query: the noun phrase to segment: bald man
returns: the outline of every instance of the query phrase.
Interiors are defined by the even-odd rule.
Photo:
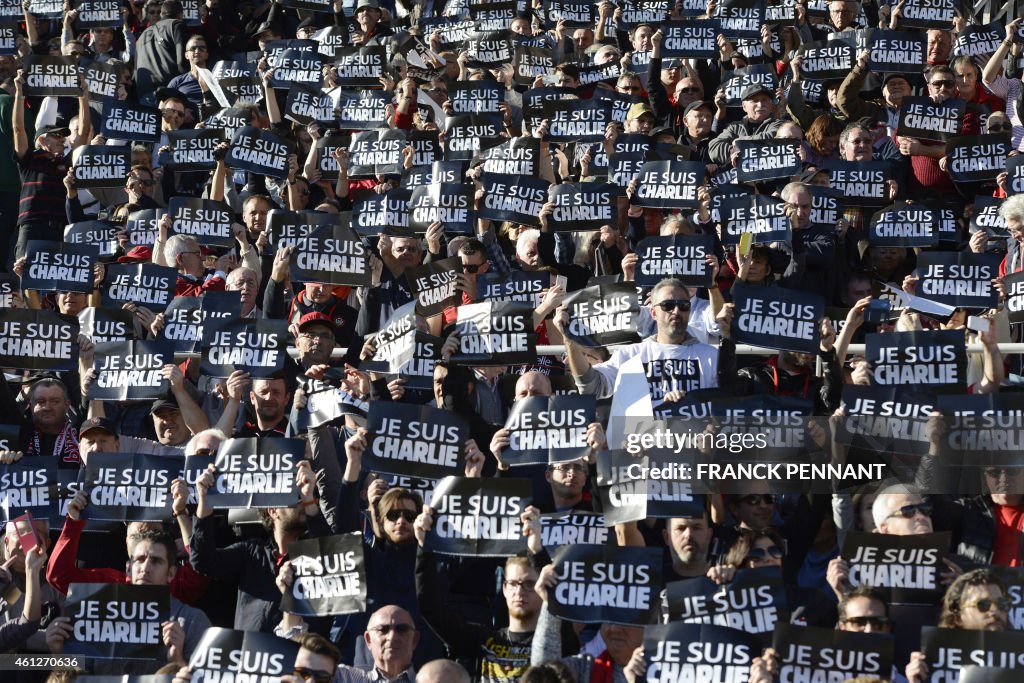
[[[422,667],[416,676],[415,683],[470,683],[470,677],[466,670],[459,663],[444,659],[437,659],[429,662]]]

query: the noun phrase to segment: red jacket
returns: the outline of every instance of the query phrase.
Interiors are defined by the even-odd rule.
[[[200,280],[195,279],[190,276],[186,276],[179,273],[176,282],[175,296],[201,296],[208,291],[225,291],[226,286],[226,282],[225,278],[218,275],[212,270],[206,270]]]

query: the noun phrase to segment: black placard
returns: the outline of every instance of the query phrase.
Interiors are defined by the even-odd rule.
[[[509,432],[509,446],[502,451],[502,461],[511,466],[574,461],[589,456],[590,448],[587,442],[587,427],[595,418],[596,403],[593,395],[559,395],[547,397],[536,396],[519,399],[513,403],[504,426]]]
[[[339,127],[360,130],[387,128],[385,105],[390,101],[386,93],[375,91],[364,90],[357,93],[338,92],[338,107],[336,123]]]
[[[512,62],[515,48],[515,44],[508,29],[472,32],[467,39],[465,52],[468,65],[475,68],[487,68],[498,67],[504,64]]]
[[[286,118],[302,125],[306,125],[312,122],[333,122],[335,118],[335,106],[334,101],[330,95],[303,84],[293,84],[288,90],[285,105],[284,114]]]
[[[721,30],[720,22],[716,19],[671,21],[659,25],[664,34],[661,47],[662,59],[681,58],[710,59],[716,56],[718,50],[716,40],[717,36]]]
[[[939,104],[934,102],[928,97],[904,97],[900,107],[897,128],[897,135],[926,140],[944,142],[959,133],[967,105],[964,100],[953,98]]]
[[[168,456],[126,453],[91,453],[83,470],[82,481],[88,496],[88,506],[82,512],[82,519],[126,522],[133,521],[159,522],[170,518],[172,500],[170,491],[172,482],[180,476],[182,463],[180,456]]]
[[[632,28],[641,23],[646,23],[657,26],[666,20],[669,10],[669,0],[623,0],[622,9],[622,24]],[[695,0],[684,0],[684,16],[697,16],[705,13],[705,8],[695,14],[685,12],[686,6],[692,6]]]
[[[825,80],[844,79],[852,69],[856,60],[853,46],[842,40],[831,40],[804,44],[796,51],[802,59],[800,67],[800,76],[809,80]]]
[[[281,179],[288,178],[288,158],[292,150],[287,143],[273,133],[245,124],[234,136],[225,160],[229,168],[240,170]]]
[[[784,201],[775,197],[767,195],[749,195],[747,196],[724,196],[721,201],[719,211],[723,227],[722,238],[723,244],[732,245],[738,244],[743,233],[752,233],[754,243],[767,243],[779,241],[789,242],[791,238],[791,226]]]
[[[75,370],[77,364],[79,324],[77,318],[50,311],[31,309],[0,309],[0,367],[17,369],[44,370],[59,372]]]
[[[449,86],[449,97],[454,114],[500,114],[499,105],[505,101],[505,87],[496,82],[478,81],[464,81],[453,83]]]
[[[523,364],[532,363],[536,358],[536,337],[533,324],[533,305],[516,302],[485,302],[485,303],[461,305],[458,309],[457,328],[460,346],[458,352],[452,356],[451,361],[477,366]]]
[[[605,225],[614,225],[616,218],[616,204],[617,188],[610,183],[565,183],[551,186],[549,190],[549,200],[554,206],[553,211],[548,220],[548,229],[554,232],[566,232],[596,230]]]
[[[566,296],[564,302],[570,313],[570,322],[565,335],[576,343],[591,348],[599,348],[620,344],[634,343],[640,340],[637,331],[641,303],[639,294],[630,282],[595,285],[573,292]]]
[[[516,84],[525,87],[531,87],[536,77],[552,73],[556,65],[552,50],[541,47],[533,47],[517,43],[513,59],[513,65]]]
[[[884,334],[877,333],[868,334],[866,340],[866,356],[871,367],[872,383],[878,386],[928,386],[936,389],[947,388],[951,390],[966,389],[966,351],[964,333],[958,330],[932,330],[928,331],[897,332]]]
[[[738,38],[760,40],[760,27],[765,22],[766,6],[765,0],[726,0],[716,5],[714,17],[721,21],[721,34],[730,39]]]
[[[131,167],[131,150],[127,147],[119,147],[103,145],[85,145],[75,149],[73,156],[73,162],[76,187],[89,189],[94,188],[108,188],[123,187]]]
[[[730,77],[721,84],[726,96],[726,106],[737,108],[741,107],[743,92],[751,85],[763,86],[774,93],[777,87],[777,76],[773,68],[763,64],[759,64],[735,69]]]
[[[934,392],[929,395],[916,393],[916,388],[876,386],[847,385],[843,386],[842,405],[845,416],[837,433],[838,442],[882,452],[892,451],[918,455],[926,453],[929,447],[929,437],[924,427],[934,408]],[[892,415],[900,415],[906,428],[894,430],[892,424]]]
[[[889,202],[888,180],[892,179],[892,167],[889,161],[858,161],[826,160],[822,166],[829,171],[831,187],[842,193],[848,205],[859,207],[881,207]]]
[[[1017,323],[1024,322],[1024,272],[1017,273],[1007,274],[1004,278],[1004,283],[1006,290],[1006,305],[1010,323]]]
[[[214,154],[214,149],[222,142],[226,140],[225,130],[218,128],[202,128],[170,131],[166,132],[168,143],[172,150],[171,158],[167,166],[176,168],[185,167],[189,170],[214,170],[217,164]]]
[[[839,220],[843,217],[844,209],[843,195],[838,191],[830,187],[825,187],[810,185],[806,187],[811,195],[812,200],[810,222],[812,226],[825,226],[834,227]]]
[[[970,221],[970,232],[985,231],[990,237],[999,238],[1009,238],[1007,221],[1000,215],[999,210],[1004,200],[1000,198],[981,195],[974,198],[974,211]]]
[[[614,83],[622,74],[625,71],[618,60],[613,60],[602,65],[591,64],[580,67],[579,72],[579,82],[580,86],[585,86],[594,85],[602,82],[610,84]]]
[[[672,236],[644,238],[636,247],[638,258],[635,280],[637,287],[652,287],[663,279],[671,277],[680,279],[685,285],[699,287],[710,287],[712,283],[712,271],[706,262],[707,256],[714,255],[714,238],[710,235],[676,235]]]
[[[545,86],[538,88],[532,88],[523,93],[522,99],[523,105],[524,125],[530,129],[536,129],[544,117],[544,102],[576,98],[576,88]]]
[[[81,93],[78,83],[79,79],[78,59],[70,56],[60,56],[30,55],[26,60],[24,73],[25,81],[24,92],[27,97],[78,97]]]
[[[941,575],[947,569],[943,561],[949,550],[950,532],[902,535],[850,531],[844,540],[841,555],[850,565],[849,580],[853,586],[867,585],[885,591],[890,600],[898,602],[930,602],[937,599],[944,589],[941,583]]]
[[[955,182],[980,182],[994,180],[1006,167],[1008,155],[1013,149],[1009,135],[1002,133],[973,136],[954,137],[947,140],[948,173]]]
[[[119,73],[118,68],[110,64],[93,61],[85,65],[82,69],[82,76],[88,84],[90,101],[101,103],[116,99],[118,93]]]
[[[99,250],[94,245],[30,240],[26,246],[26,262],[21,283],[22,289],[44,291],[67,291],[89,293],[93,291],[94,274],[93,269],[98,260]]]
[[[446,137],[445,160],[469,160],[486,148],[495,146],[503,141],[500,137],[504,130],[504,124],[501,116],[496,114],[462,114],[448,117],[445,125]]]
[[[933,210],[920,204],[904,202],[897,202],[875,213],[871,219],[868,234],[868,242],[874,246],[919,247],[936,246],[940,237],[936,228],[936,218]]]
[[[730,683],[747,680],[753,658],[760,655],[761,645],[756,636],[730,628],[708,625],[676,623],[647,626],[644,631],[644,656],[647,663],[647,680],[692,680],[704,683]]]
[[[486,193],[478,211],[478,217],[498,222],[508,221],[523,225],[540,226],[540,212],[547,200],[550,183],[545,179],[526,176],[513,176],[484,172],[480,179]]]
[[[90,307],[86,307],[79,313],[80,333],[88,338],[95,344],[126,341],[135,339],[134,316],[132,312],[120,308],[114,309]]]
[[[348,30],[346,26],[337,26],[331,25],[320,30],[312,36],[318,43],[318,52],[323,56],[332,60],[334,59],[338,50],[348,45]]]
[[[216,473],[214,483],[207,493],[206,502],[214,508],[228,508],[292,507],[298,500],[298,489],[295,482],[296,468],[305,455],[305,444],[304,440],[273,437],[232,438],[222,444],[216,457]]]
[[[457,288],[459,274],[463,272],[461,259],[457,256],[446,259],[428,262],[418,267],[406,270],[405,276],[417,302],[416,313],[428,318],[441,313],[446,309],[457,306],[462,300],[462,291]]]
[[[409,203],[409,227],[418,232],[426,232],[430,225],[437,221],[442,222],[446,234],[475,235],[474,186],[469,184],[458,184],[442,183],[436,185],[414,188]]]
[[[475,26],[475,21],[471,19],[458,19],[451,17],[421,17],[420,26],[425,35],[432,35],[434,31],[439,32],[442,50],[449,50],[461,47],[462,43],[469,37]]]
[[[765,567],[756,569],[742,569],[736,572],[734,579],[730,583],[719,584],[705,577],[670,582],[666,586],[666,598],[669,621],[696,624],[710,624],[727,627],[758,635],[771,633],[779,621],[786,622],[790,607],[779,567]]]
[[[404,130],[376,130],[354,133],[349,150],[350,154],[349,176],[354,178],[363,177],[375,178],[387,175],[400,175],[402,168],[402,149],[406,146]]]
[[[958,5],[957,0],[907,0],[899,19],[899,28],[930,29],[935,28],[945,30],[951,29]]]
[[[283,0],[282,4],[286,7],[313,12],[325,14],[334,14],[332,1],[328,0]]]
[[[396,188],[382,194],[370,194],[355,202],[352,213],[353,229],[360,235],[378,235],[386,227],[409,227],[409,204],[412,194],[412,189]]]
[[[662,551],[657,548],[628,548],[575,544],[561,547],[551,555],[559,581],[549,593],[548,609],[553,615],[572,621],[587,623],[608,623],[630,625],[650,624],[660,605],[658,598],[662,585]]]
[[[73,620],[71,636],[63,643],[63,654],[103,659],[134,659],[159,660],[166,656],[166,649],[163,644],[161,625],[170,618],[170,589],[166,586],[107,583],[72,583],[69,587],[63,612]]]
[[[970,24],[965,26],[956,38],[952,48],[953,57],[966,56],[987,60],[999,47],[1006,35],[1003,21],[994,21],[984,25]]]
[[[223,109],[207,119],[206,124],[209,127],[218,127],[224,129],[227,137],[233,139],[244,128],[250,125],[252,118],[251,110],[239,107],[232,107],[227,109]],[[260,88],[262,91],[262,84]]]
[[[625,124],[628,114],[628,112],[632,105],[643,101],[641,97],[637,95],[616,92],[601,88],[594,91],[593,99],[605,103],[611,107],[611,120],[617,123]]]
[[[236,61],[219,61],[213,65],[212,73],[225,93],[236,102],[261,102],[265,97],[262,81],[257,71],[256,64],[241,60]],[[232,127],[232,134],[249,120],[247,116],[243,121]]]
[[[992,285],[992,280],[997,277],[1001,257],[995,254],[976,254],[968,252],[938,252],[924,251],[918,255],[917,265],[920,278],[916,290],[918,296],[952,306],[964,308],[994,308],[998,301],[998,293]]]
[[[188,662],[192,672],[191,683],[214,683],[218,681],[249,679],[272,680],[291,673],[295,667],[295,659],[299,649],[298,643],[268,633],[234,630],[210,626],[204,633]]]
[[[124,23],[122,12],[123,3],[118,0],[84,0],[75,4],[78,14],[75,24],[78,29],[105,28],[115,29]]]
[[[635,196],[635,203],[640,206],[654,208],[694,208],[698,205],[697,190],[704,182],[706,169],[704,162],[690,161],[665,160],[661,161],[649,161],[643,164],[638,175],[638,186]]]
[[[233,215],[229,206],[222,202],[194,197],[176,196],[169,199],[168,212],[172,219],[171,234],[191,235],[202,245],[221,247],[230,247],[236,244],[232,230]]]
[[[814,354],[818,352],[820,335],[819,322],[824,315],[825,301],[823,296],[784,288],[775,288],[769,292],[761,288],[737,284],[733,291],[736,314],[732,327],[733,337],[737,343],[745,343],[768,348]]]
[[[527,176],[538,176],[538,162],[540,155],[540,141],[532,137],[518,137],[505,141],[499,145],[482,150],[478,155],[474,157],[474,162],[482,160],[484,173]]]
[[[515,301],[528,303],[535,308],[540,304],[543,291],[549,288],[551,284],[551,274],[543,271],[535,272],[513,270],[507,273],[485,273],[477,275],[477,296],[482,301]]]
[[[796,0],[780,0],[777,2],[769,3],[766,8],[765,23],[771,27],[786,26],[795,26],[797,22]]]
[[[322,616],[360,613],[366,610],[367,587],[362,538],[358,533],[294,541],[288,545],[288,556],[295,572],[295,578],[289,590],[282,595],[281,606],[283,611],[302,616]]]
[[[774,139],[764,140],[740,139],[734,143],[740,154],[737,169],[737,183],[749,183],[793,177],[802,170],[802,161],[798,152],[801,142],[793,140],[778,140]]]
[[[424,548],[437,553],[466,556],[510,556],[521,552],[525,546],[520,515],[530,504],[531,485],[529,480],[508,478],[496,479],[466,478],[449,476],[437,481],[432,498],[432,506],[435,511],[433,525],[426,537]]]
[[[0,465],[0,520],[7,522],[29,511],[35,519],[48,519],[53,505],[56,499],[56,474],[58,463],[54,458],[23,458],[12,463]],[[19,435],[20,427],[16,425],[0,424],[0,450],[14,451],[19,449]]]
[[[294,248],[298,244],[298,240],[324,227],[332,227],[338,224],[338,218],[329,214],[307,211],[292,212],[284,210],[272,209],[269,213],[267,219],[267,229],[270,235],[271,242],[276,249],[286,246]]]
[[[545,140],[553,143],[578,142],[603,142],[608,124],[612,121],[610,107],[599,101],[574,99],[548,102],[544,104],[544,116],[550,123]]]
[[[542,543],[545,547],[554,547],[562,545],[584,543],[602,545],[607,543],[609,538],[609,530],[605,525],[603,515],[579,511],[566,511],[568,512],[542,514],[540,519]]]
[[[161,114],[157,108],[138,105],[127,102],[116,101],[107,103],[104,108],[101,130],[102,134],[108,138],[134,141],[139,142],[159,142],[161,137]]]
[[[392,373],[414,353],[410,335],[416,328],[416,301],[411,301],[396,309],[388,319],[384,326],[375,336],[376,350],[373,357],[361,364],[361,369],[371,372]]]
[[[150,263],[112,264],[108,266],[101,287],[103,305],[109,307],[119,307],[126,303],[132,303],[144,306],[156,312],[162,312],[174,297],[177,277],[177,273],[173,268],[161,266]]]
[[[921,628],[921,649],[924,653],[931,681],[952,680],[960,675],[961,668],[968,664],[982,665],[988,670],[999,668],[1014,669],[1016,673],[1024,663],[1024,634],[1014,631],[998,631],[972,630],[926,626]]]
[[[886,679],[892,675],[894,654],[894,638],[888,634],[859,632],[780,623],[775,630],[771,645],[780,656],[780,680],[828,680],[861,677],[872,679]]]
[[[568,28],[586,28],[591,26],[597,18],[594,5],[590,2],[575,0],[548,0],[545,4],[547,10],[546,19],[546,27],[553,30],[559,21],[564,21],[564,26]]]
[[[229,377],[236,369],[248,372],[254,378],[269,377],[281,372],[284,367],[288,337],[287,320],[224,319],[210,322],[203,327],[201,373],[213,377]]]
[[[310,233],[297,239],[294,244],[291,262],[291,281],[321,283],[335,285],[361,286],[370,284],[369,250],[362,239],[354,233],[352,229],[339,223],[322,226]]]
[[[471,436],[469,425],[457,415],[434,407],[392,402],[373,401],[367,415],[367,428],[370,433],[364,457],[364,467],[372,471],[428,478],[438,478],[461,473],[464,463],[465,443]]]
[[[95,347],[93,367],[97,375],[89,386],[88,399],[93,400],[150,400],[164,397],[169,392],[169,382],[164,378],[162,370],[165,365],[173,364],[174,348],[172,344],[164,340],[148,341],[99,342]]]
[[[1011,196],[1024,193],[1024,155],[1006,156],[1005,169],[1008,175],[1007,182],[1007,195]]]

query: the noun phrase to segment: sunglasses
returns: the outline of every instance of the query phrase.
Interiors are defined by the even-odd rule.
[[[930,86],[937,88],[952,88],[955,86],[955,82],[951,80],[937,80],[929,83]]]
[[[752,548],[748,553],[746,557],[747,560],[764,560],[769,558],[778,559],[782,559],[784,556],[784,552],[781,547],[773,545],[767,548]]]
[[[473,274],[477,273],[483,264],[463,264],[462,268],[464,272]]]
[[[689,311],[691,307],[690,301],[686,300],[666,300],[654,305],[659,308],[664,312],[669,313],[677,309],[677,308],[682,311]]]
[[[184,117],[184,110],[178,110],[170,108],[161,109],[161,113],[165,116],[171,116],[171,115],[179,117]]]
[[[394,509],[387,512],[385,516],[388,521],[395,523],[401,518],[409,523],[413,523],[417,517],[417,513],[415,511]]]
[[[985,475],[991,478],[998,478],[1001,476],[1008,477],[1019,477],[1023,472],[1018,468],[997,468],[994,467],[983,470]]]
[[[874,629],[881,629],[887,627],[891,621],[887,617],[881,616],[860,616],[856,617],[843,618],[843,623],[862,629],[870,625]]]
[[[747,495],[739,499],[741,502],[751,506],[757,505],[763,502],[766,505],[774,505],[775,501],[775,496],[771,494],[753,494]]]
[[[995,132],[1012,131],[1012,124],[1008,123],[1004,124],[996,124],[987,126],[990,133]]]
[[[887,519],[897,516],[901,516],[907,519],[911,519],[919,512],[926,517],[930,517],[933,509],[933,505],[927,502],[923,502],[915,505],[906,505],[901,507],[896,511],[888,515]]]
[[[982,598],[963,605],[963,609],[968,609],[972,607],[976,608],[980,613],[984,614],[988,612],[994,607],[1003,612],[1007,612],[1011,605],[1007,597],[1001,597],[996,599],[988,598]]]
[[[691,86],[689,87],[685,87],[677,89],[677,93],[698,93],[702,91],[699,87]]]
[[[294,675],[305,681],[313,681],[316,683],[329,683],[333,677],[333,673],[325,671],[311,669],[303,667],[294,668]]]

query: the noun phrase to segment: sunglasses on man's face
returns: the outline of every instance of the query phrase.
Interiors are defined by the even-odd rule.
[[[934,81],[930,81],[929,85],[936,88],[952,88],[955,86],[955,82],[951,80],[938,80]]]
[[[752,548],[748,553],[746,559],[749,560],[765,560],[769,558],[778,559],[782,559],[784,556],[784,552],[781,547],[772,545],[767,548]]]
[[[988,127],[988,131],[991,133],[997,132],[1012,131],[1012,124],[1008,123],[1002,124],[990,124]]]
[[[763,503],[766,505],[772,505],[776,502],[773,494],[752,494],[751,495],[747,495],[740,498],[740,502],[753,506]]]
[[[654,305],[664,312],[670,313],[678,309],[685,312],[690,310],[691,305],[689,300],[666,300]]]
[[[473,274],[477,273],[483,264],[463,264],[462,267],[463,271],[467,273]]]
[[[391,522],[396,522],[401,518],[409,523],[413,523],[416,518],[417,514],[415,511],[394,509],[387,512],[386,519]]]
[[[843,618],[843,623],[858,629],[866,629],[869,625],[875,630],[881,630],[889,625],[889,618],[882,616],[858,616],[854,617]]]
[[[1008,612],[1010,605],[1010,601],[1005,597],[1001,597],[996,599],[988,598],[983,598],[964,604],[964,610],[973,607],[983,614],[984,614],[995,608],[1002,612]]]
[[[911,519],[919,512],[926,517],[930,517],[932,512],[933,507],[931,503],[923,502],[918,504],[901,506],[900,508],[889,515],[890,519],[892,517],[900,516],[907,519]]]

